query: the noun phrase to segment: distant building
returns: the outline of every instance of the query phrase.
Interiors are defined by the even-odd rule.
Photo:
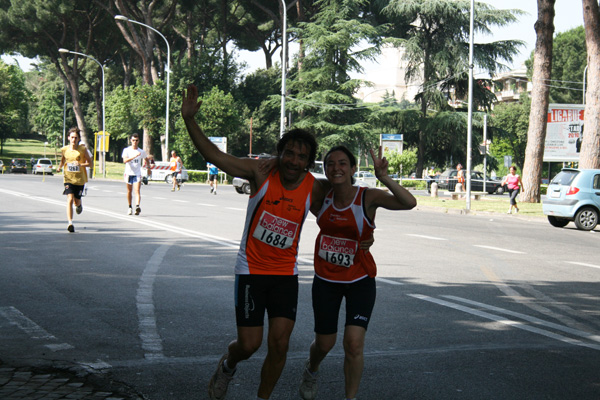
[[[532,90],[532,84],[527,76],[527,71],[524,63],[520,68],[499,74],[493,80],[494,84],[492,89],[497,98],[498,102],[514,102],[518,101],[523,93],[531,94]]]
[[[381,102],[387,93],[392,94],[398,101],[407,100],[413,103],[415,97],[419,91],[422,83],[422,80],[406,83],[405,78],[407,61],[404,58],[404,50],[396,48],[392,46],[387,46],[382,49],[382,53],[378,59],[379,63],[376,67],[366,71],[366,75],[361,79],[373,83],[372,87],[362,86],[354,96],[356,98],[368,103],[376,103]]]

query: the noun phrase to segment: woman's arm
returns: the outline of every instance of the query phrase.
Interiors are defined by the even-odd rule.
[[[390,193],[378,189],[368,190],[365,196],[365,207],[369,218],[373,218],[378,207],[382,207],[391,210],[408,210],[413,208],[418,204],[415,198],[410,192],[400,185],[388,175],[388,161],[384,156],[382,159],[382,149],[380,146],[378,156],[375,155],[372,149],[370,151],[374,164],[376,178],[389,189]]]

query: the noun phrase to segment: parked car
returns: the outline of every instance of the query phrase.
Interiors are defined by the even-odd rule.
[[[355,181],[356,179],[355,185],[357,186],[361,186],[376,187],[377,181],[377,180],[376,176],[372,173],[368,171],[357,171],[354,175]]]
[[[234,177],[232,181],[232,185],[237,192],[241,194],[250,194],[251,192],[250,184],[248,180],[243,178],[238,177]],[[249,154],[247,157],[256,159],[269,158],[273,156],[266,153],[262,153],[257,155],[255,154]]]
[[[51,160],[47,158],[42,158],[37,160],[32,169],[32,173],[35,174],[48,174],[52,175],[53,173],[53,165]]]
[[[146,168],[142,168],[142,181],[146,186],[149,181],[164,181],[171,185],[173,181],[173,172],[170,168],[170,162],[164,161],[159,161],[155,162],[151,169],[152,171],[150,178],[148,176]],[[178,179],[182,183],[186,182],[189,178],[187,170],[183,167],[180,175]]]
[[[454,169],[450,169],[443,172],[439,177],[438,182],[437,180],[439,190],[443,190],[454,191],[457,183],[457,178],[456,178],[458,170]],[[474,191],[483,192],[484,176],[482,172],[476,171],[471,171],[471,190]],[[501,184],[501,180],[494,180],[486,176],[486,193],[491,194],[496,193],[501,194],[505,191]]]
[[[594,229],[597,225],[600,212],[600,169],[573,169],[569,168],[563,170],[553,178],[548,187],[546,196],[542,201],[543,213],[548,216],[548,220],[551,225],[557,227],[563,227],[573,220],[578,229],[589,231]]]
[[[19,158],[14,158],[16,159],[12,159],[10,166],[10,172],[13,173],[18,173],[18,172],[26,174],[27,172],[27,164],[25,159]]]

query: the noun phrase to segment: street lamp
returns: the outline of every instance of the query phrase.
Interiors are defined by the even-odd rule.
[[[280,128],[280,137],[282,137],[284,133],[285,125],[285,104],[286,82],[286,69],[285,71],[286,63],[287,41],[287,12],[285,0],[280,0],[283,6],[282,35],[282,67],[281,65],[282,73],[281,96],[281,105]]]
[[[469,71],[468,94],[468,115],[467,138],[467,155],[466,188],[466,209],[468,213],[471,207],[471,151],[472,143],[471,145],[472,137],[473,91],[473,51],[474,53],[473,44],[474,18],[474,0],[471,0],[470,11],[470,22],[469,45]]]
[[[167,64],[166,68],[167,76],[166,86],[167,84],[166,105],[166,112],[165,135],[165,146],[167,157],[169,153],[169,103],[170,81],[170,47],[168,42],[164,35],[153,27],[143,23],[130,19],[125,16],[121,15],[115,15],[115,19],[119,21],[124,21],[133,23],[141,25],[155,32],[165,41],[167,48]]]
[[[105,82],[104,67],[98,60],[91,56],[87,55],[83,53],[71,51],[63,48],[59,48],[59,53],[67,53],[79,55],[93,60],[100,66],[102,74],[102,129],[103,135],[106,135],[105,124]],[[102,152],[102,166],[103,176],[106,177],[105,154],[104,145],[103,141]]]

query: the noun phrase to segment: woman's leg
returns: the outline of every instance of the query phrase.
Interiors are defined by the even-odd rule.
[[[345,390],[346,398],[354,398],[358,391],[364,366],[364,346],[366,330],[359,326],[349,325],[345,327],[344,338],[344,347],[345,357],[344,362]]]

